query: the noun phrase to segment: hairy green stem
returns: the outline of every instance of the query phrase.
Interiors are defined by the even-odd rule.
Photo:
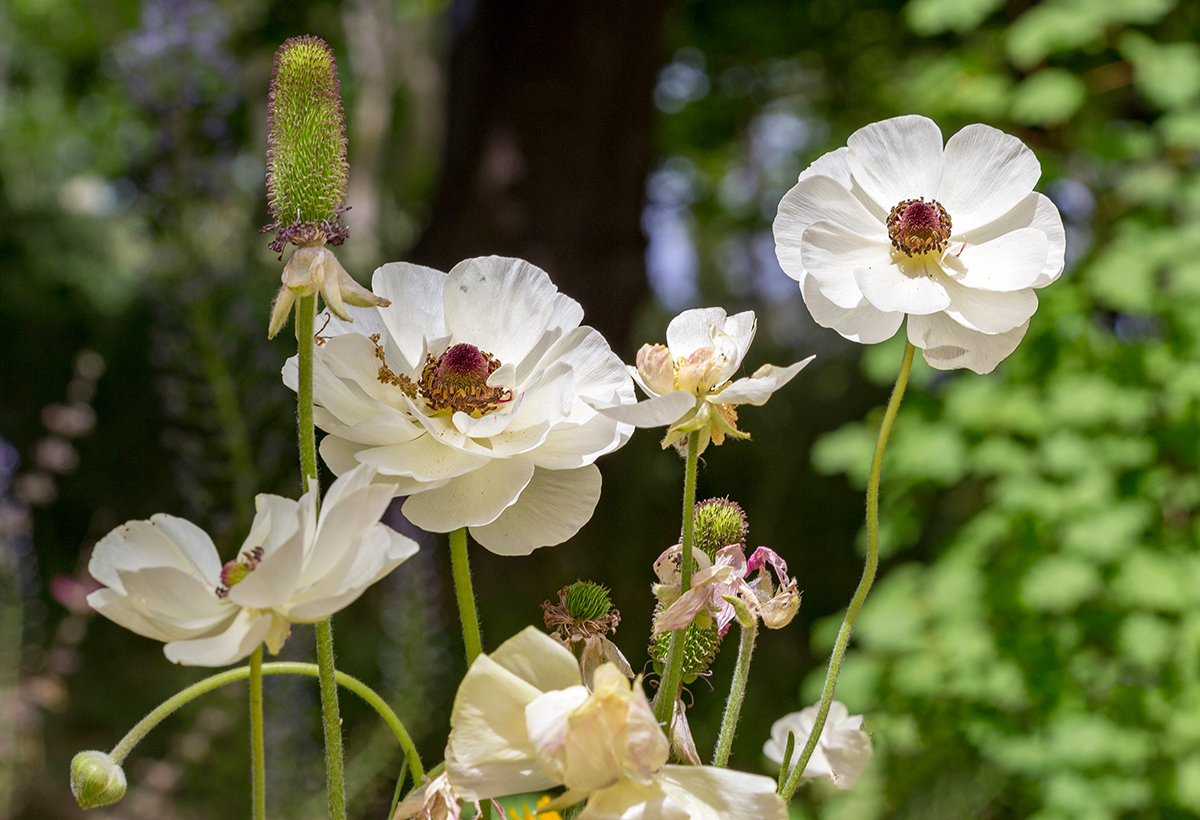
[[[313,408],[314,325],[316,309],[316,295],[299,298],[295,311],[295,321],[298,344],[298,384],[297,399],[298,439],[302,478],[302,493],[311,490],[310,482],[316,482],[318,475]]]
[[[682,512],[682,528],[680,574],[681,595],[690,589],[694,532],[694,514],[699,443],[699,434],[693,431],[689,435],[685,470]],[[686,628],[672,632],[666,665],[655,702],[656,721],[667,726],[668,737],[672,734],[674,704],[679,695],[682,683]]]
[[[249,661],[249,697],[251,732],[252,809],[252,820],[266,820],[266,784],[264,740],[263,709],[262,666],[263,649],[260,644],[251,655]]]
[[[121,765],[132,750],[147,734],[172,713],[198,697],[228,684],[247,679],[250,675],[250,667],[246,666],[232,669],[213,675],[186,688],[162,703],[134,726],[109,753],[116,765]],[[336,672],[337,683],[360,697],[375,710],[392,730],[405,754],[406,761],[418,780],[424,773],[415,745],[400,719],[381,696],[360,680],[342,672]],[[295,674],[311,677],[320,677],[316,664],[292,662],[262,663],[261,671],[263,675]]]
[[[725,767],[728,763],[744,697],[758,628],[758,621],[756,617],[749,627],[742,626],[737,661],[713,759],[713,765],[717,767]]]
[[[463,634],[468,667],[482,651],[482,641],[471,577],[467,547],[467,531],[465,527],[450,531],[449,536],[453,577]]]
[[[873,583],[878,565],[878,517],[880,476],[885,448],[906,387],[915,349],[911,343],[907,343],[899,373],[883,418],[873,458],[868,482],[866,503],[867,535],[867,554],[862,578],[852,598],[834,644],[815,723],[800,756],[790,774],[781,770],[779,793],[788,801],[794,793],[802,774],[817,745],[826,721],[842,663],[856,618]]]

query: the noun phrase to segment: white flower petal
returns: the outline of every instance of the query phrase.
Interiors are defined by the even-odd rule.
[[[860,235],[838,224],[824,221],[813,225],[806,230],[801,241],[801,251],[807,276],[812,278],[824,296],[838,306],[847,309],[858,306],[864,295],[856,281],[855,271],[859,269],[873,271],[894,269],[891,246],[886,242]]]
[[[286,616],[292,620],[306,622],[322,620],[345,608],[358,599],[367,588],[380,580],[419,550],[416,542],[381,524],[375,524],[360,538],[357,548],[344,555],[341,561],[331,569],[307,590],[291,597],[286,608]]]
[[[612,786],[595,792],[591,795],[586,806],[576,820],[690,820],[723,820],[702,814],[692,815],[687,809],[666,793],[662,779],[656,778],[644,784],[626,777]]]
[[[812,276],[806,276],[801,283],[801,292],[808,310],[817,324],[835,330],[850,341],[865,344],[874,344],[893,337],[904,320],[904,312],[883,312],[874,307],[864,297],[857,306],[849,309],[839,307],[824,297]]]
[[[962,233],[973,230],[999,218],[1015,207],[1030,194],[1041,174],[1040,164],[1031,150],[1017,138],[982,123],[967,126],[951,137],[945,146],[940,183],[934,196],[949,213],[955,233]]]
[[[466,259],[451,270],[443,293],[446,329],[457,342],[468,342],[492,354],[502,362],[520,362],[534,349],[552,320],[565,310],[559,303],[575,301],[561,294],[544,271],[523,260],[498,257]]]
[[[239,606],[248,608],[267,609],[283,605],[295,590],[303,568],[305,534],[296,526],[292,530],[293,536],[264,557],[260,563],[240,582],[229,588],[228,599]]]
[[[947,255],[944,261],[944,268],[947,274],[964,287],[988,291],[1010,292],[1032,287],[1042,274],[1049,251],[1049,243],[1045,234],[1033,228],[1023,228],[1002,235],[985,244],[975,245],[968,243],[958,256]]]
[[[558,642],[537,628],[530,626],[503,642],[490,656],[493,661],[541,691],[564,689],[581,683],[581,672],[573,654]]]
[[[735,405],[748,404],[759,406],[763,405],[775,391],[787,384],[796,374],[816,357],[810,356],[805,359],[783,368],[768,364],[759,368],[749,377],[739,379],[718,393],[707,397],[708,401],[717,404],[731,404]]]
[[[987,334],[1003,333],[1027,322],[1037,309],[1038,299],[1031,288],[1010,293],[1001,293],[965,287],[947,277],[940,281],[950,297],[950,304],[944,313],[968,329]]]
[[[471,526],[471,535],[482,545],[494,553],[504,555],[525,555],[540,547],[560,544],[576,534],[590,518],[599,499],[601,484],[600,471],[594,464],[571,470],[552,470],[537,468],[517,500],[490,523]]]
[[[808,166],[799,176],[798,181],[803,181],[812,176],[825,176],[835,180],[844,188],[850,189],[852,185],[852,178],[848,161],[849,147],[842,147],[823,155]]]
[[[378,415],[371,416],[353,425],[342,424],[324,408],[318,405],[314,407],[314,417],[318,427],[344,440],[364,445],[376,446],[404,442],[425,434],[424,428],[399,410],[389,407],[382,408]]]
[[[1031,228],[1043,233],[1048,241],[1047,255],[1043,265],[1041,275],[1032,285],[1036,288],[1044,287],[1059,277],[1064,267],[1065,233],[1060,213],[1051,201],[1043,195],[1035,192],[1030,194],[1018,205],[996,220],[963,236],[969,246],[986,244],[1008,233],[1025,228]]]
[[[528,457],[521,456],[508,459],[496,459],[469,473],[451,479],[445,486],[410,496],[403,506],[403,513],[413,524],[429,532],[447,532],[465,526],[477,527],[494,521],[506,508],[514,503],[533,477],[535,467]]]
[[[848,190],[831,178],[818,175],[804,179],[785,194],[780,203],[773,227],[777,258],[785,274],[798,281],[802,278],[805,268],[801,245],[803,235],[813,225],[819,222],[834,223],[853,233],[882,242],[889,242],[884,222],[870,211]]]
[[[376,269],[372,281],[372,288],[375,293],[390,300],[391,306],[377,309],[390,340],[404,360],[403,364],[408,374],[424,366],[423,350],[425,338],[447,335],[443,314],[443,291],[448,274],[425,267],[404,262],[386,264]]]
[[[409,441],[358,450],[354,456],[359,463],[370,465],[382,475],[391,476],[406,476],[422,481],[435,481],[452,478],[478,469],[491,460],[486,456],[449,447],[429,434]]]
[[[580,399],[613,403],[634,402],[635,396],[630,378],[622,363],[599,332],[589,327],[579,327],[566,332],[545,354],[543,367],[554,361],[561,361],[570,365],[574,377],[577,394]],[[580,421],[573,414],[572,421]]]
[[[326,576],[344,555],[358,548],[367,532],[375,527],[387,509],[392,497],[392,487],[386,484],[376,484],[355,487],[351,492],[340,495],[334,492],[337,482],[328,492],[321,509],[317,532],[298,583],[301,588],[315,583]],[[361,468],[361,475],[374,477],[374,471],[369,468]],[[356,474],[348,473],[338,481]]]
[[[933,199],[937,193],[942,175],[942,135],[936,124],[925,116],[907,115],[867,125],[850,136],[847,141],[849,152],[847,160],[854,179],[871,199],[887,211],[903,200],[920,198]]]
[[[777,793],[775,781],[768,777],[708,766],[666,765],[659,776],[664,791],[675,801],[687,809],[694,820],[785,820],[789,814],[782,799]]]
[[[221,564],[215,547],[206,533],[186,520],[164,514],[157,514],[148,521],[130,521],[115,529],[98,542],[89,561],[89,573],[103,585],[122,591],[117,571],[132,571],[149,567],[171,566],[201,578],[215,588],[219,577]]]
[[[668,326],[666,333],[667,344],[673,356],[685,358],[697,350],[714,346],[713,335],[715,330],[723,330],[726,319],[726,313],[724,309],[716,307],[685,310],[672,319]]]
[[[674,391],[670,393],[633,404],[596,408],[604,415],[617,421],[641,428],[648,428],[672,424],[696,407],[697,396],[685,391]]]
[[[185,627],[171,620],[164,620],[157,617],[137,601],[114,589],[102,588],[88,595],[87,602],[96,611],[113,622],[142,636],[160,641],[182,640],[206,634],[222,626],[222,620],[231,620],[237,615],[237,609],[231,605],[226,608],[224,618],[214,622]]]
[[[537,467],[552,470],[566,470],[578,468],[594,462],[596,458],[623,445],[632,433],[632,427],[593,411],[591,418],[582,424],[574,425],[559,425],[550,430],[543,443],[529,454]]]
[[[164,647],[164,655],[174,663],[191,666],[215,667],[231,665],[247,657],[262,643],[271,627],[272,616],[248,610],[242,610],[226,629],[215,636],[167,643]]]
[[[946,309],[950,304],[950,298],[941,280],[942,272],[935,262],[925,257],[900,257],[896,265],[855,269],[854,278],[864,297],[877,309],[887,312],[897,311],[913,315],[932,314]]]
[[[926,316],[913,316],[909,318],[907,333],[909,341],[921,348],[928,364],[936,369],[947,370],[966,367],[979,374],[987,374],[1014,350],[1028,329],[1028,322],[1012,330],[999,334],[989,335],[970,330],[942,313]]]
[[[547,691],[526,706],[525,713],[528,738],[536,754],[539,766],[549,775],[560,781],[566,781],[567,760],[565,744],[567,739],[570,713],[585,703],[589,697],[589,690],[580,683],[567,688]]]
[[[131,572],[120,572],[121,583],[129,597],[138,603],[142,611],[181,628],[191,630],[206,630],[227,616],[228,608],[216,595],[216,587],[175,567],[149,567]]]

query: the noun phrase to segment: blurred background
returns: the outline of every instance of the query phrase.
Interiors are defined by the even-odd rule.
[[[874,735],[876,758],[852,792],[806,785],[794,803],[800,817],[835,818],[1186,818],[1200,813],[1200,554],[1200,5],[1189,0],[611,0],[605,3],[402,0],[290,3],[238,0],[7,0],[0,8],[0,247],[0,818],[78,819],[66,772],[76,750],[109,748],[155,704],[206,672],[167,663],[159,645],[89,615],[88,550],[117,523],[165,511],[197,521],[231,557],[244,537],[254,492],[298,493],[293,397],[277,376],[292,342],[264,334],[282,263],[267,249],[264,174],[266,90],[274,49],[290,35],[321,35],[338,53],[350,146],[350,238],[338,255],[361,282],[381,262],[404,259],[446,269],[465,256],[520,255],[545,268],[627,360],[683,307],[715,304],[760,315],[748,369],[817,354],[819,359],[767,405],[741,414],[754,441],[710,449],[700,471],[700,497],[729,495],[749,513],[751,544],[775,548],[799,577],[804,606],[787,630],[762,634],[732,765],[767,772],[760,750],[773,720],[816,700],[832,638],[861,570],[863,491],[875,431],[902,354],[902,337],[866,350],[814,325],[775,259],[770,226],[779,200],[807,164],[868,122],[911,111],[937,118],[946,136],[976,120],[1014,132],[1034,148],[1067,227],[1067,273],[1042,296],[1027,339],[994,374],[937,373],[918,363],[885,463],[881,578],[862,616],[838,694]],[[570,543],[513,560],[473,549],[487,647],[542,619],[539,603],[578,577],[608,584],[624,617],[616,639],[636,669],[645,663],[654,557],[678,539],[681,460],[647,431],[602,463],[606,487],[596,518]],[[440,760],[453,690],[464,668],[444,542],[423,536],[424,551],[336,618],[340,667],[379,688],[409,724],[429,765]],[[231,686],[181,710],[140,745],[127,763],[127,798],[89,817],[168,820],[241,815],[250,791],[245,687]],[[303,820],[325,816],[316,687],[310,679],[267,679],[269,815]],[[354,818],[383,818],[400,764],[393,742],[373,713],[343,697]],[[703,751],[712,748],[734,653],[728,646],[710,679],[693,684],[692,728]],[[312,631],[297,628],[281,657],[311,660]]]

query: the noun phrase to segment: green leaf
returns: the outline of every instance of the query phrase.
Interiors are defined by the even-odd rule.
[[[945,31],[968,32],[976,28],[993,12],[1003,4],[1003,0],[910,0],[904,10],[905,16],[911,28],[918,34],[929,35]]]
[[[1102,587],[1102,579],[1097,569],[1090,563],[1071,556],[1051,555],[1041,560],[1032,567],[1021,581],[1021,599],[1026,606],[1035,611],[1054,612],[1068,612],[1078,607],[1081,603],[1094,597]]]
[[[1056,68],[1046,68],[1032,75],[1015,88],[1013,96],[1011,114],[1014,121],[1025,124],[1041,126],[1054,126],[1066,121],[1079,110],[1087,96],[1087,90],[1082,80],[1067,70]]]
[[[1120,40],[1120,49],[1134,64],[1136,86],[1153,103],[1164,109],[1178,108],[1194,100],[1200,93],[1200,45],[1188,42],[1160,44],[1140,32],[1130,30]]]

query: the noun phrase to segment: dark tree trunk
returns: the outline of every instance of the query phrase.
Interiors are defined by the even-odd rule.
[[[493,254],[522,257],[547,270],[561,290],[583,303],[586,323],[598,328],[618,349],[626,339],[635,307],[646,291],[643,236],[640,225],[644,185],[652,152],[653,88],[659,66],[666,0],[473,0],[455,0],[450,13],[452,32],[445,158],[429,224],[410,259],[444,270],[466,257]]]

